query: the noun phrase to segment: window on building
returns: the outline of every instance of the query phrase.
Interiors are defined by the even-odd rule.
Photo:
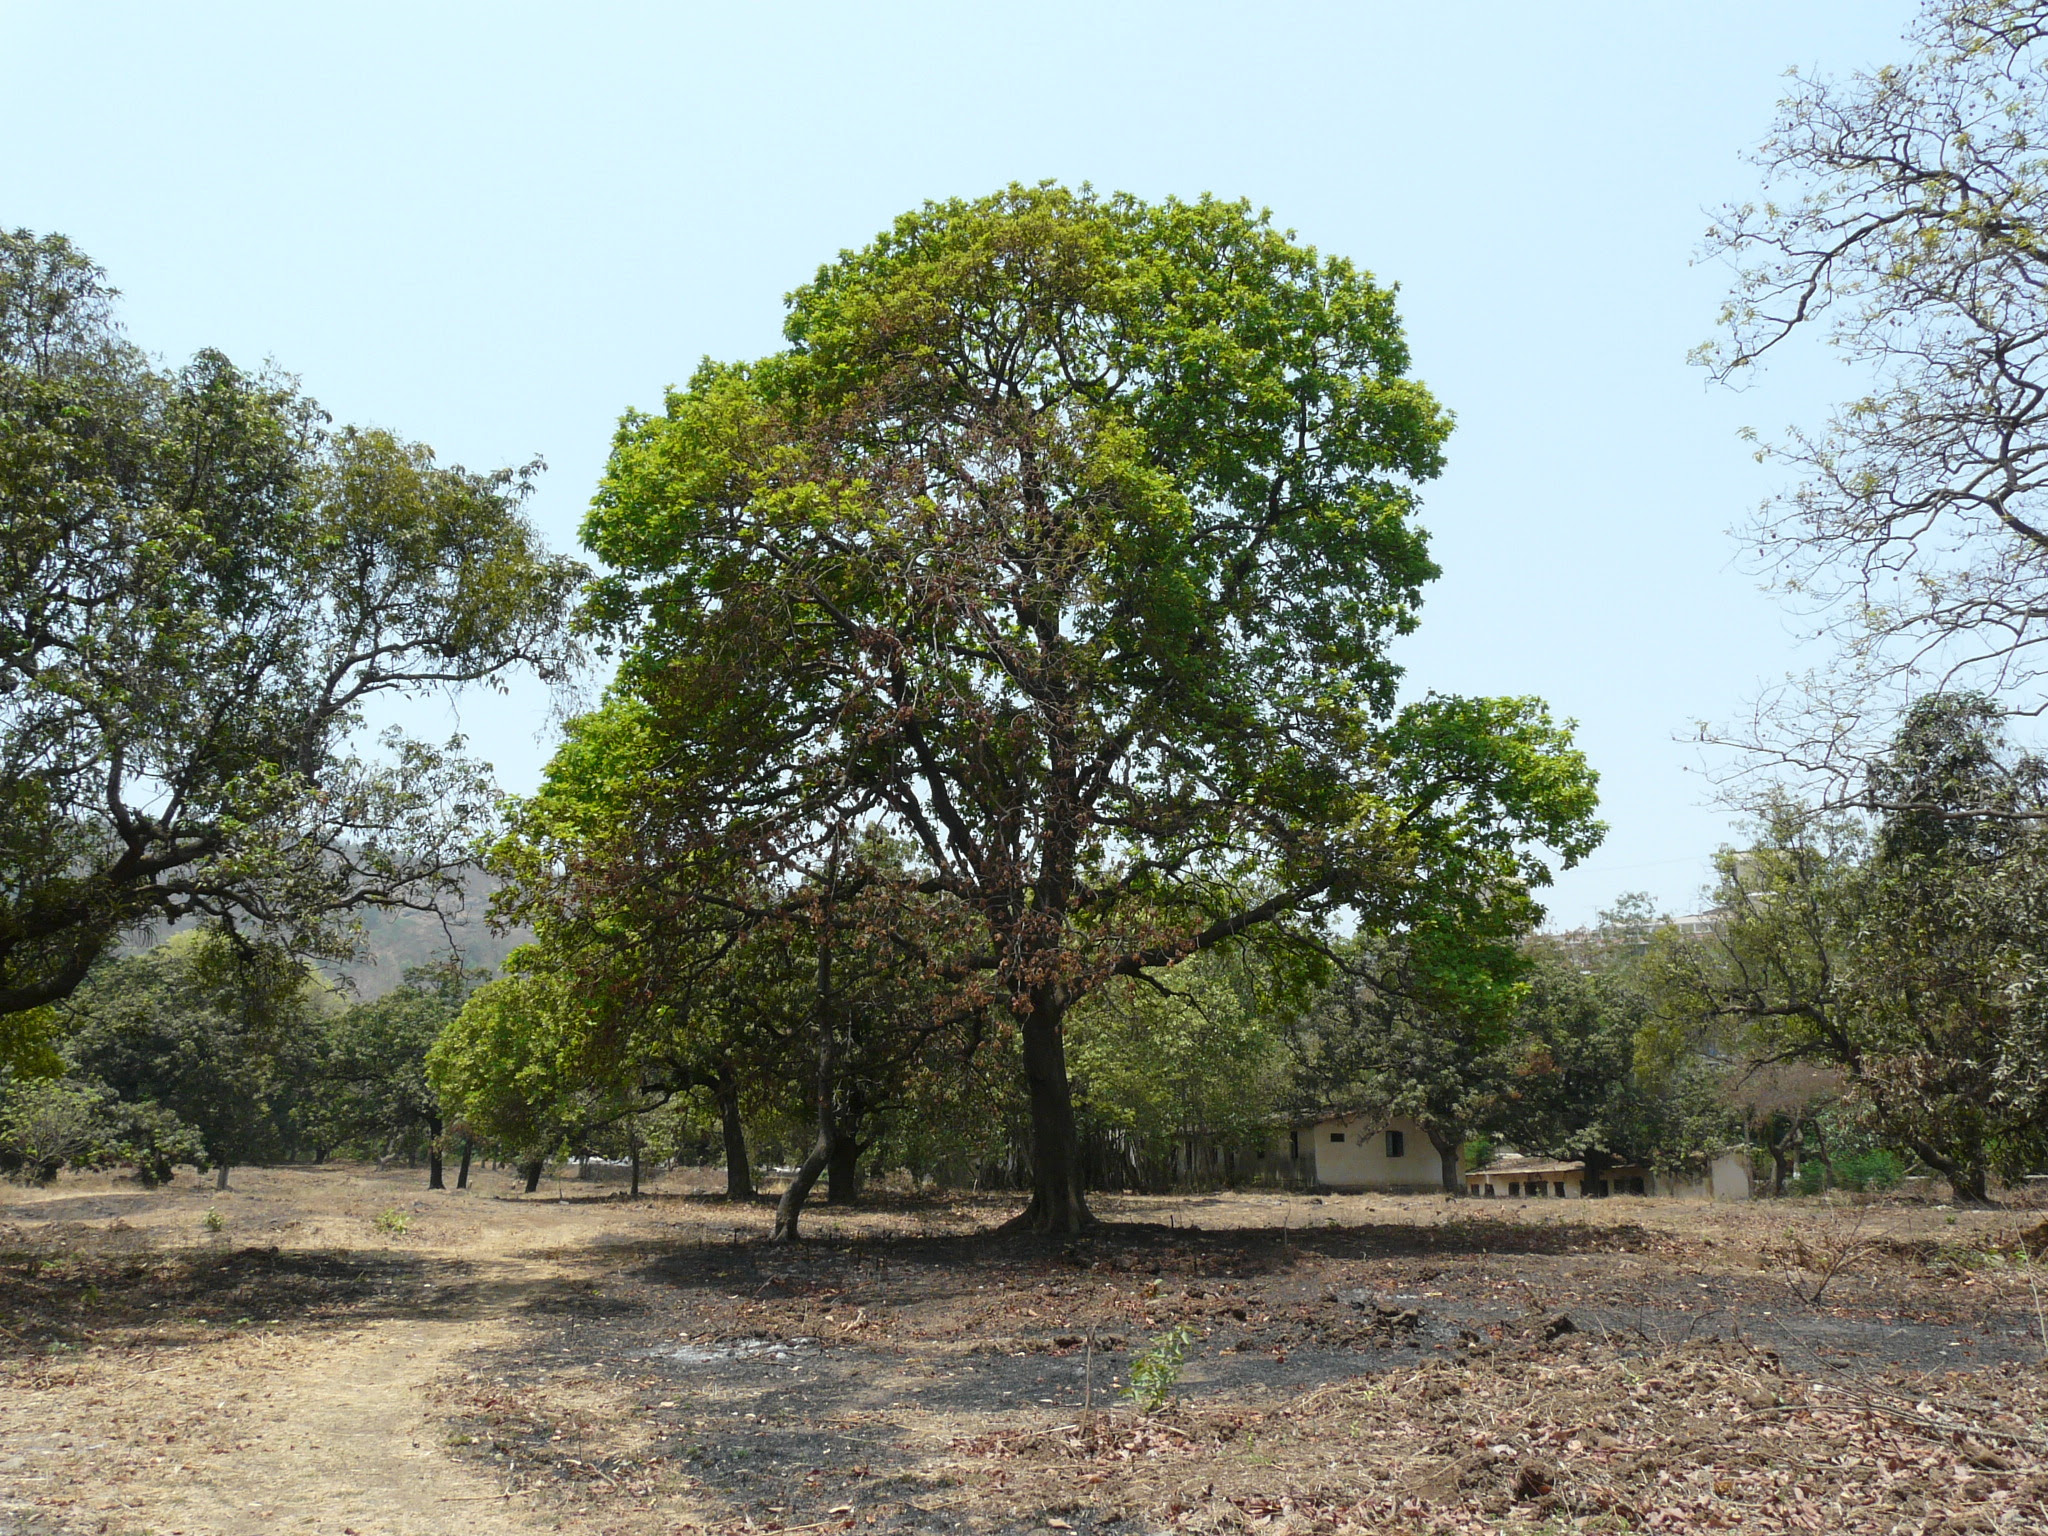
[[[1556,1197],[1561,1198],[1566,1197],[1567,1192],[1565,1183],[1561,1181],[1557,1181],[1554,1185],[1554,1192]]]
[[[1520,1198],[1522,1193],[1521,1189],[1521,1185],[1519,1181],[1511,1181],[1509,1185],[1509,1195],[1513,1198]]]
[[[1386,1135],[1386,1156],[1390,1159],[1402,1158],[1405,1154],[1405,1133],[1398,1130],[1387,1130]]]
[[[1332,1143],[1342,1143],[1346,1140],[1345,1132],[1331,1132],[1329,1138]]]

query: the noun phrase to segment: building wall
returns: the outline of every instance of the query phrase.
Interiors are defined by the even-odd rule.
[[[1537,1175],[1501,1171],[1483,1176],[1467,1175],[1465,1181],[1468,1192],[1476,1196],[1499,1198],[1562,1198],[1577,1199],[1583,1197],[1583,1171],[1555,1171]],[[1540,1177],[1541,1190],[1533,1188]]]
[[[1338,1190],[1389,1189],[1435,1190],[1442,1188],[1442,1162],[1419,1123],[1402,1117],[1389,1120],[1360,1115],[1322,1121],[1299,1132],[1312,1159],[1314,1182]],[[1387,1131],[1403,1135],[1403,1155],[1395,1159],[1387,1155]]]
[[[1713,1159],[1710,1169],[1712,1197],[1717,1200],[1746,1201],[1752,1197],[1752,1175],[1750,1157],[1747,1149],[1735,1149],[1723,1153]]]
[[[1748,1201],[1752,1194],[1749,1154],[1743,1149],[1732,1149],[1715,1156],[1704,1169],[1654,1175],[1651,1193],[1662,1196],[1686,1199],[1725,1201]]]

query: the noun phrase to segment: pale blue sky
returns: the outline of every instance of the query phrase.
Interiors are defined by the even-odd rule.
[[[1445,571],[1404,654],[1416,689],[1539,694],[1576,720],[1602,778],[1608,845],[1552,894],[1553,919],[1576,924],[1630,888],[1689,911],[1727,825],[1678,736],[1696,720],[1731,718],[1762,683],[1796,665],[1791,620],[1757,591],[1726,532],[1774,483],[1736,438],[1744,423],[1770,428],[1851,382],[1813,366],[1742,397],[1709,388],[1683,357],[1710,329],[1721,277],[1688,265],[1712,205],[1752,188],[1739,154],[1764,132],[1788,66],[1846,69],[1895,57],[1909,0],[1816,3],[1280,4],[187,5],[0,2],[0,224],[67,232],[113,274],[135,339],[171,357],[208,345],[294,370],[338,418],[394,427],[473,467],[547,457],[535,514],[559,545],[572,540],[621,408],[651,405],[703,355],[752,356],[777,344],[782,293],[919,201],[1049,176],[1147,195],[1245,195],[1313,242],[1399,284],[1418,372],[1459,415],[1447,475],[1427,494],[1425,519]],[[542,697],[465,700],[461,723],[511,788],[531,786],[547,753]]]

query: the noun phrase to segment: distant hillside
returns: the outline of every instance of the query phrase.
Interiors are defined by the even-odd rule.
[[[510,951],[534,938],[530,929],[520,928],[494,933],[485,921],[490,895],[498,884],[482,872],[473,870],[465,877],[460,911],[452,911],[445,922],[434,913],[394,909],[367,909],[360,917],[365,943],[361,958],[346,965],[325,964],[321,969],[350,983],[358,999],[374,999],[399,986],[408,968],[443,961],[449,956],[451,936],[464,965],[496,972]],[[199,925],[189,920],[135,934],[121,944],[120,952],[139,953]]]
[[[465,965],[497,972],[509,951],[533,939],[532,931],[524,928],[495,933],[484,920],[493,883],[479,872],[466,883],[462,912],[450,915],[445,925],[435,914],[401,910],[369,910],[361,919],[365,942],[363,958],[348,965],[327,967],[353,984],[359,998],[372,999],[399,986],[407,968],[439,962],[449,957],[451,940]]]

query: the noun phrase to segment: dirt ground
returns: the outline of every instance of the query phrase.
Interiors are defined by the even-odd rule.
[[[688,1171],[650,1182],[646,1198],[569,1182],[521,1198],[508,1172],[484,1171],[469,1192],[427,1193],[423,1173],[334,1166],[238,1170],[225,1194],[186,1175],[160,1191],[101,1175],[0,1192],[0,1536],[66,1533],[387,1533],[924,1532],[1824,1530],[1915,1533],[2048,1530],[2048,1285],[2027,1252],[2048,1242],[2041,1214],[1892,1203],[1467,1200],[1276,1194],[1096,1199],[1100,1230],[1068,1243],[995,1236],[1011,1198],[892,1196],[859,1211],[816,1210],[797,1249],[767,1247],[768,1206],[728,1204]],[[1125,1395],[1141,1352],[1178,1327],[1187,1345],[1167,1403],[1148,1414]]]

